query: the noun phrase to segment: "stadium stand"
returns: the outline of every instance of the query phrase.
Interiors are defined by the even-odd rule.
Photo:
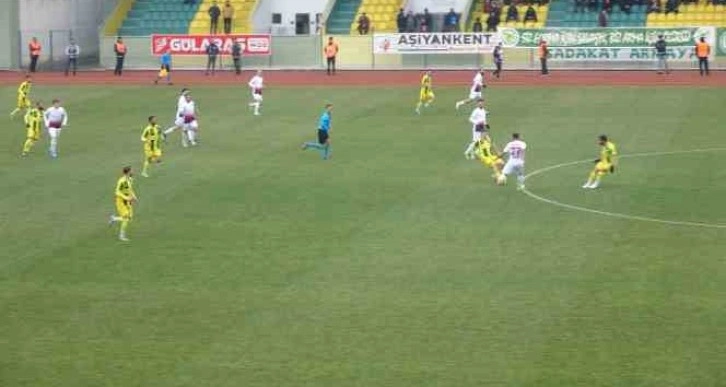
[[[379,32],[392,32],[396,31],[396,16],[398,11],[402,6],[402,0],[363,0],[360,5],[356,14],[350,26],[350,34],[357,34],[358,23],[358,19],[362,13],[366,13],[371,22],[372,30]]]
[[[537,21],[524,23],[523,19],[528,6],[521,3],[515,6],[518,12],[518,21],[506,21],[507,11],[510,5],[503,5],[501,10],[499,27],[540,28],[544,27],[546,21],[549,13],[549,4],[544,4],[540,5],[534,4],[533,7],[537,16]],[[469,19],[467,24],[467,31],[472,31],[474,23],[478,17],[483,25],[484,32],[487,30],[487,22],[492,10],[491,5],[487,5],[486,0],[476,0],[473,1]]]
[[[581,10],[577,10],[573,0],[553,0],[550,5],[549,14],[546,25],[548,27],[598,27],[598,14],[601,10],[603,1],[599,0],[592,9],[585,5]],[[646,22],[646,5],[633,3],[628,13],[622,10],[615,0],[608,15],[607,27],[630,27],[645,26]]]
[[[251,16],[257,4],[257,0],[231,0],[231,4],[235,10],[235,16],[232,23],[232,33],[249,33],[253,32],[253,26],[251,22]],[[210,23],[210,19],[207,12],[214,0],[202,0],[200,5],[189,26],[188,32],[191,34],[205,34],[209,33]],[[226,1],[218,0],[217,2],[221,9]],[[222,27],[222,21],[220,17],[219,26],[221,32]]]
[[[360,8],[361,0],[337,0],[330,13],[326,25],[326,31],[330,34],[349,34],[351,30],[351,27],[356,19],[357,10]]]
[[[678,12],[669,12],[666,14],[667,3],[662,3],[660,10],[649,13],[647,17],[647,26],[652,27],[692,26],[707,26],[726,27],[726,5],[722,4],[714,5],[713,3],[702,0],[697,3],[684,3],[676,5]]]
[[[129,11],[118,32],[121,36],[147,36],[154,33],[183,34],[187,33],[190,23],[198,9],[199,5],[187,4],[179,0],[136,0]]]

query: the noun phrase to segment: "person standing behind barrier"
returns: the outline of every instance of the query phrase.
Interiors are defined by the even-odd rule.
[[[80,47],[76,44],[74,39],[71,39],[68,46],[65,49],[65,53],[67,57],[67,65],[65,71],[65,76],[68,76],[70,71],[72,71],[73,76],[76,76],[77,68],[77,63],[78,57],[80,53]]]
[[[494,48],[493,55],[493,61],[496,67],[495,72],[494,70],[493,74],[496,78],[500,78],[500,76],[502,71],[503,59],[503,47],[501,42]]]
[[[127,47],[123,41],[122,37],[119,36],[114,46],[114,51],[116,55],[116,64],[114,72],[114,75],[121,76],[123,70],[125,57],[127,53]]]
[[[338,44],[335,42],[333,37],[329,37],[327,46],[324,49],[324,53],[326,57],[327,65],[327,75],[335,75],[336,71],[336,59],[339,48]]]
[[[216,65],[217,57],[220,51],[219,47],[212,39],[206,49],[207,57],[208,55],[208,60],[205,75],[210,75],[210,69],[213,76],[216,71]]]
[[[218,30],[218,21],[221,14],[221,11],[216,1],[214,1],[208,11],[208,14],[210,18],[210,34],[217,34]]]
[[[29,72],[33,73],[37,71],[37,66],[38,60],[42,50],[42,47],[36,37],[33,37],[28,45],[30,58]]]
[[[549,56],[549,51],[547,43],[544,39],[541,39],[538,46],[538,53],[541,65],[541,74],[544,75],[550,74],[549,73],[547,65],[547,61]]]
[[[224,33],[229,35],[232,31],[232,22],[234,15],[235,11],[229,0],[227,0],[224,7],[223,11]]]
[[[240,75],[241,73],[241,63],[242,49],[241,44],[237,41],[236,40],[232,47],[232,57],[236,75]]]
[[[708,63],[710,52],[710,48],[709,44],[705,42],[705,37],[701,37],[695,46],[695,53],[698,59],[699,67],[699,71],[701,76],[710,75],[709,70],[709,63]]]
[[[659,35],[657,40],[654,46],[656,52],[657,64],[657,74],[663,74],[664,70],[667,75],[670,72],[668,67],[667,60],[667,44],[665,39],[663,35]]]

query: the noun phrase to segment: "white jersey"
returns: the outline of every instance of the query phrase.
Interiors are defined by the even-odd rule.
[[[192,100],[188,101],[185,101],[185,103],[181,108],[180,112],[183,117],[187,120],[192,119],[196,119],[196,109],[195,102]]]
[[[67,125],[68,121],[68,115],[66,111],[63,107],[50,107],[45,111],[44,115],[44,119],[46,127],[53,128],[60,128]]]
[[[178,100],[177,107],[177,114],[181,114],[182,111],[187,102],[186,100],[186,96],[182,95],[181,95]]]
[[[525,158],[525,152],[527,145],[524,141],[518,140],[513,140],[506,145],[502,152],[509,155],[508,162],[519,164],[524,164]]]
[[[481,125],[486,125],[487,123],[487,113],[485,109],[484,108],[476,107],[472,112],[470,116],[469,120],[474,126]]]
[[[481,72],[477,72],[472,82],[472,85],[470,90],[470,94],[477,94],[481,95],[482,90],[484,85],[484,80]]]
[[[262,94],[263,84],[263,78],[258,75],[254,75],[250,80],[248,84],[254,95],[255,94]]]

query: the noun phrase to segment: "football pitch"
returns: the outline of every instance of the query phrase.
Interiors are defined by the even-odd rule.
[[[514,178],[503,188],[492,183],[491,172],[462,154],[470,138],[469,107],[455,112],[453,103],[466,95],[466,87],[438,87],[435,106],[415,116],[416,88],[269,88],[260,118],[247,109],[248,92],[243,87],[192,87],[200,111],[201,145],[184,150],[176,132],[165,146],[163,163],[150,169],[151,178],[140,177],[142,154],[141,132],[149,115],[157,115],[163,128],[171,125],[179,87],[36,86],[32,94],[45,101],[61,97],[71,119],[60,140],[60,158],[48,158],[46,134],[28,158],[18,157],[26,134],[20,119],[3,118],[0,145],[0,386],[491,386],[716,386],[726,381],[726,205],[725,88],[611,87],[491,88],[486,91],[493,137],[501,147],[515,130],[527,141],[528,194],[516,191]],[[130,243],[120,243],[106,219],[114,210],[113,187],[124,165],[135,167],[138,202],[129,231]],[[591,168],[597,153],[596,136],[605,133],[615,141],[624,156],[616,173],[605,177],[599,191],[581,190]],[[299,150],[300,143],[315,139],[316,121],[325,102],[333,102],[332,160],[322,161],[316,152]],[[0,88],[0,106],[14,106],[15,87]]]

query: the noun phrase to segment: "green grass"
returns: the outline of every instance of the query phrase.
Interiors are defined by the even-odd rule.
[[[61,95],[69,112],[71,125],[61,137],[61,158],[51,162],[44,153],[46,138],[26,160],[17,157],[25,135],[19,121],[4,121],[0,145],[0,386],[489,386],[717,386],[726,379],[726,269],[725,230],[648,223],[567,210],[533,200],[509,187],[495,187],[482,167],[461,157],[469,136],[468,111],[454,112],[452,103],[467,90],[438,88],[436,106],[420,118],[412,114],[416,89],[269,89],[263,118],[252,117],[246,109],[246,92],[240,88],[194,88],[202,113],[202,146],[182,150],[175,135],[165,148],[165,162],[148,178],[135,180],[140,198],[128,245],[115,241],[116,230],[104,222],[113,209],[113,186],[123,164],[141,165],[140,133],[147,115],[155,113],[166,126],[172,118],[176,88],[50,88],[40,85],[33,92],[45,100]],[[626,154],[718,147],[726,141],[723,125],[724,89],[605,88],[492,88],[488,94],[494,138],[500,143],[515,129],[529,142],[528,170],[596,156],[595,135],[608,132]],[[528,185],[531,192],[573,205],[662,219],[725,224],[723,152],[623,159],[618,173],[607,177],[599,192],[581,192],[590,164],[563,167],[532,178]],[[299,151],[300,142],[314,138],[316,120],[324,101],[335,101],[332,161],[321,161],[316,153]],[[11,88],[0,89],[1,106],[11,106],[15,97]]]

